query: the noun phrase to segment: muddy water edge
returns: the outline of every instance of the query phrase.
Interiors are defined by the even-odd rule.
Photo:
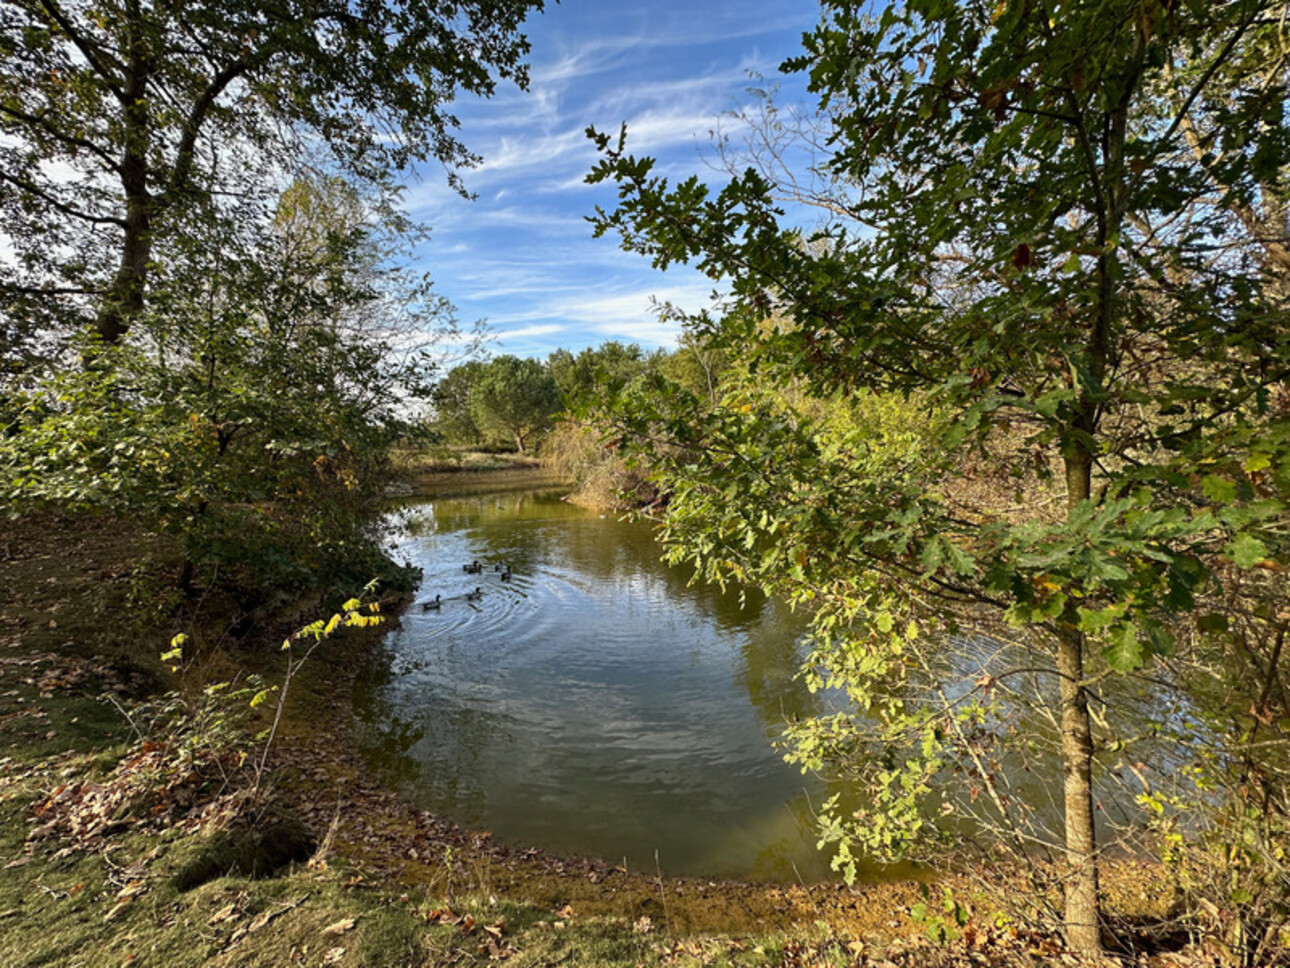
[[[420,807],[377,775],[356,742],[354,698],[357,673],[380,647],[384,633],[356,638],[321,654],[296,695],[291,724],[276,757],[290,778],[283,791],[318,830],[336,827],[336,845],[376,877],[444,894],[473,892],[506,897],[560,909],[569,905],[581,915],[649,919],[678,931],[737,933],[787,930],[818,922],[857,936],[897,937],[922,933],[923,927],[909,919],[909,907],[922,899],[923,881],[936,880],[960,897],[981,896],[982,880],[972,871],[925,873],[921,878],[847,886],[834,881],[755,882],[698,876],[670,877],[640,870],[630,871],[613,861],[551,853],[526,844],[500,844],[485,830],[468,828]],[[463,496],[554,484],[538,473],[513,471],[451,474],[418,489],[418,496]],[[1129,914],[1154,914],[1149,887],[1156,873],[1150,864],[1129,862],[1108,866],[1105,882],[1111,908]],[[401,622],[398,612],[413,602],[410,597],[391,610],[390,622]],[[1006,883],[983,886],[1007,891]]]

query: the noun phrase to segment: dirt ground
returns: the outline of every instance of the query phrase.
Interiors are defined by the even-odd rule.
[[[325,644],[292,683],[286,715],[270,759],[278,801],[322,839],[331,831],[333,849],[382,890],[500,897],[549,909],[661,927],[682,935],[762,933],[794,930],[810,924],[854,938],[893,939],[921,934],[926,928],[908,915],[926,889],[912,881],[846,887],[840,883],[770,884],[653,876],[594,859],[551,856],[535,849],[495,843],[487,832],[466,830],[413,807],[375,779],[352,744],[350,691],[353,678],[382,632],[351,632]],[[220,600],[185,602],[166,590],[179,562],[168,542],[111,519],[50,518],[0,526],[0,761],[105,747],[128,740],[132,727],[127,712],[130,701],[175,685],[158,657],[176,631],[194,635],[187,682],[232,675],[239,667],[258,669],[271,679],[280,669],[283,630],[318,616],[316,598],[247,616]],[[1109,904],[1124,919],[1158,917],[1167,899],[1152,895],[1158,872],[1146,864],[1107,865]],[[992,905],[978,871],[929,877],[934,903],[946,887],[984,911]],[[396,622],[399,603],[391,600],[385,613]]]

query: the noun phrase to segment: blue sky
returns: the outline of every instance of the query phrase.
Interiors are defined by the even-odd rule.
[[[612,205],[613,189],[582,182],[597,158],[583,131],[590,124],[613,133],[627,121],[631,153],[657,156],[662,172],[682,178],[695,173],[718,183],[708,136],[725,112],[750,101],[751,74],[775,80],[778,63],[800,50],[800,35],[815,24],[819,7],[806,0],[565,0],[529,21],[526,30],[532,42],[530,90],[501,87],[494,99],[459,103],[463,139],[485,159],[481,167],[464,173],[467,187],[478,196],[473,202],[460,199],[446,185],[441,171],[429,169],[406,185],[405,204],[414,218],[429,225],[432,238],[415,252],[418,268],[431,273],[439,293],[457,305],[463,324],[486,318],[494,341],[491,352],[543,357],[558,346],[576,350],[612,339],[638,343],[647,348],[672,345],[676,328],[659,322],[650,312],[651,295],[692,310],[705,304],[712,285],[684,266],[659,274],[643,258],[620,250],[614,238],[593,239],[586,218],[597,204]],[[786,79],[785,93],[801,88],[801,79]]]

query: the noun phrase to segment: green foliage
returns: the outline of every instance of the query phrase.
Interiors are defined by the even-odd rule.
[[[925,884],[921,884],[919,889],[924,900],[910,907],[910,919],[924,926],[926,933],[934,942],[944,945],[957,940],[962,936],[962,929],[966,927],[971,919],[971,910],[969,906],[955,898],[950,888],[942,888],[942,898],[939,912],[936,912],[930,903],[930,888]]]
[[[469,405],[476,422],[483,430],[509,434],[519,452],[525,453],[525,442],[549,429],[561,407],[560,393],[554,379],[539,361],[504,355],[490,360],[474,373],[469,389]]]
[[[573,409],[585,400],[599,397],[607,387],[628,382],[646,372],[652,363],[637,344],[625,345],[616,341],[609,341],[597,347],[583,349],[576,356],[567,350],[559,349],[549,355],[546,365],[560,392],[564,408]]]
[[[212,257],[203,251],[154,302],[155,312],[140,319],[136,338],[114,347],[88,340],[93,367],[51,370],[8,399],[8,432],[0,442],[0,490],[13,510],[43,505],[126,514],[181,538],[191,567],[223,570],[247,590],[350,579],[379,565],[369,531],[384,491],[388,445],[410,432],[400,414],[403,399],[422,390],[429,372],[425,357],[403,355],[395,344],[407,330],[453,323],[419,283],[382,264],[378,221],[341,187],[299,183],[284,196],[274,222],[250,240],[231,236],[218,258],[219,272],[199,274]],[[388,307],[395,298],[407,300],[401,316]]]
[[[789,69],[806,72],[818,100],[818,140],[832,152],[815,171],[827,181],[824,222],[808,231],[783,204],[794,183],[754,164],[715,190],[692,178],[674,185],[625,150],[625,139],[590,132],[604,156],[589,180],[618,184],[618,207],[597,213],[596,226],[662,267],[688,261],[730,293],[719,315],[702,313],[688,322],[700,344],[740,355],[750,375],[713,406],[662,382],[622,400],[619,419],[672,494],[663,532],[674,557],[693,560],[707,578],[752,582],[813,610],[811,683],[846,691],[847,709],[792,731],[800,762],[862,781],[870,806],[851,813],[832,801],[823,828],[847,871],[852,846],[905,853],[936,831],[923,802],[934,794],[950,823],[982,794],[984,814],[1023,855],[1040,834],[1022,798],[999,791],[997,764],[1037,733],[1022,708],[1060,724],[1061,754],[1043,769],[1067,788],[1067,940],[1087,954],[1098,950],[1093,776],[1095,743],[1117,741],[1088,715],[1089,685],[1102,671],[1131,674],[1175,654],[1179,631],[1222,576],[1284,564],[1290,471],[1286,281],[1290,260],[1270,239],[1283,237],[1290,156],[1284,42],[1267,3],[1161,4],[1068,2],[1050,19],[1025,4],[896,3],[873,15],[866,4],[833,1]],[[1029,705],[998,685],[1017,670],[985,670],[966,690],[920,642],[933,633],[942,652],[969,626],[1016,637],[1046,679]],[[905,437],[820,416],[869,393],[884,405],[928,413]]]
[[[105,341],[119,342],[146,305],[155,269],[172,257],[173,231],[191,224],[195,212],[237,197],[264,199],[279,172],[312,150],[361,183],[379,185],[414,160],[435,159],[451,172],[475,159],[456,135],[451,103],[459,91],[488,96],[500,78],[526,83],[527,40],[518,31],[528,11],[542,9],[542,0],[467,0],[448,11],[423,1],[358,3],[200,2],[178,8],[101,0],[54,4],[7,0],[0,7],[0,183],[0,230],[18,257],[5,263],[0,283],[0,305],[18,323],[3,334],[11,345],[30,330],[75,328],[91,319]]]
[[[475,420],[470,404],[470,391],[472,384],[486,365],[480,361],[468,361],[452,368],[436,382],[430,396],[432,415],[428,425],[433,432],[449,443],[470,446],[478,446],[484,442],[484,435]]]
[[[200,701],[193,705],[181,692],[170,693],[158,704],[146,706],[140,716],[152,734],[164,735],[182,765],[190,747],[205,750],[233,749],[239,768],[250,759],[250,742],[244,731],[253,711],[277,695],[271,724],[255,736],[255,741],[262,743],[248,790],[251,797],[259,795],[269,755],[280,724],[292,681],[320,645],[343,629],[372,627],[382,622],[380,601],[372,599],[378,583],[375,579],[365,586],[363,596],[349,599],[327,620],[319,619],[295,631],[282,642],[281,650],[287,654],[285,670],[281,684],[265,685],[261,676],[252,675],[240,682],[224,681],[202,685]],[[184,660],[185,634],[176,635],[160,658],[178,672]]]
[[[714,402],[723,379],[733,363],[730,354],[703,344],[690,333],[683,333],[676,349],[668,353],[660,353],[654,363],[655,369],[666,379],[679,385],[698,398]]]

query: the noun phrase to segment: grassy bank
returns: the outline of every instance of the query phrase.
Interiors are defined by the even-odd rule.
[[[564,485],[568,483],[568,474],[535,457],[510,453],[496,453],[440,448],[431,450],[404,450],[395,452],[394,461],[399,480],[391,491],[391,497],[435,496],[456,496],[484,491],[493,491]]]
[[[507,963],[517,965],[783,965],[1024,963],[1056,955],[1058,943],[992,917],[993,904],[967,876],[947,882],[972,907],[966,930],[954,945],[936,946],[908,911],[922,899],[919,885],[764,885],[659,877],[590,859],[562,858],[503,844],[415,809],[376,781],[350,742],[350,683],[381,630],[343,629],[319,647],[291,680],[271,747],[253,736],[273,723],[284,679],[283,636],[331,610],[321,599],[277,603],[246,616],[218,598],[178,603],[165,589],[177,563],[164,539],[142,536],[126,522],[51,519],[6,526],[0,545],[0,965],[395,965]],[[207,698],[203,686],[221,680],[247,687],[251,674],[280,689],[252,712],[245,697]],[[1125,914],[1152,914],[1144,872],[1126,868],[1116,905]],[[158,657],[180,630],[190,637],[179,672]],[[389,599],[382,612],[396,622],[400,601]]]

